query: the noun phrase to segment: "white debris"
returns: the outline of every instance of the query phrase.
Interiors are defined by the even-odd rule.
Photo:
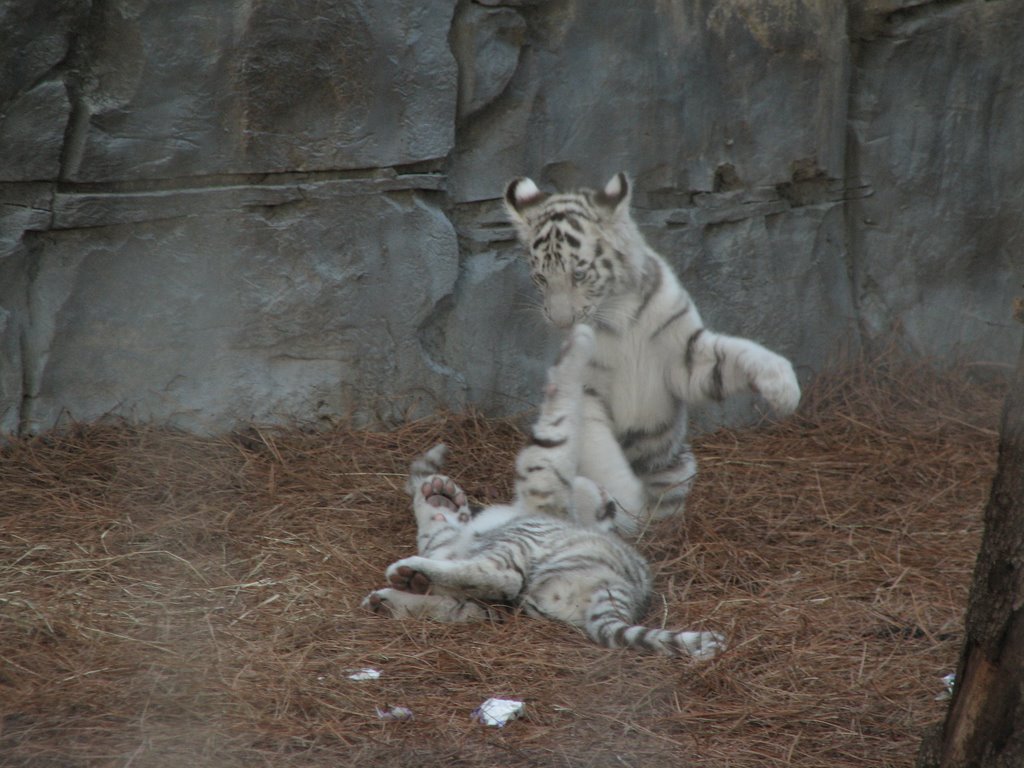
[[[351,680],[357,681],[374,680],[380,678],[382,672],[371,668],[365,668],[353,672],[347,676]]]
[[[473,719],[485,725],[501,727],[508,722],[521,716],[524,711],[524,703],[519,701],[495,698],[489,698],[472,713]]]
[[[406,707],[396,706],[392,706],[385,709],[376,706],[376,712],[378,717],[383,720],[390,721],[407,721],[413,719],[413,714],[412,710]]]
[[[946,689],[936,696],[934,700],[946,700],[952,697],[956,677],[955,673],[951,673],[943,676],[942,681]]]

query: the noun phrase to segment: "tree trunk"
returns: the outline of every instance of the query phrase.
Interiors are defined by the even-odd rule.
[[[917,764],[923,768],[960,768],[965,766],[991,768],[1024,768],[1024,346],[1002,414],[997,470],[984,514],[984,532],[968,603],[965,643],[958,666],[954,692],[944,725],[936,736],[937,743],[925,738]],[[1024,302],[1018,300],[1015,316],[1024,323]]]

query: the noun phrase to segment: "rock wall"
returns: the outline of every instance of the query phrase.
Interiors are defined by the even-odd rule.
[[[806,378],[842,349],[897,334],[918,354],[999,365],[1011,362],[1020,333],[1010,323],[1010,302],[1024,278],[1024,16],[1017,1],[656,0],[637,5],[613,0],[324,0],[309,4],[248,0],[11,0],[0,11],[9,42],[0,67],[0,432],[31,432],[112,415],[216,432],[250,421],[400,420],[445,407],[511,413],[531,404],[556,340],[536,312],[536,298],[498,200],[509,178],[527,174],[546,186],[598,185],[622,168],[634,176],[636,213],[653,243],[673,261],[711,326],[760,340],[792,358]],[[739,403],[707,420],[742,419],[749,404]]]

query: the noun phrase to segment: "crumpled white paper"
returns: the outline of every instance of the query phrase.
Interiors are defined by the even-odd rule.
[[[508,722],[521,716],[524,711],[524,703],[519,701],[496,698],[489,698],[473,711],[472,715],[473,719],[485,725],[502,727]]]
[[[371,668],[365,668],[353,672],[348,675],[348,679],[356,681],[374,680],[380,678],[382,672]]]
[[[938,701],[950,699],[953,693],[956,677],[955,673],[951,673],[943,676],[942,681],[946,689],[939,694],[934,699]]]
[[[378,717],[383,720],[390,721],[407,721],[413,719],[413,714],[412,710],[406,707],[398,706],[392,706],[385,709],[376,706],[376,712]]]

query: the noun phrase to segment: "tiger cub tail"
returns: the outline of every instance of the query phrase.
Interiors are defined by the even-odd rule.
[[[712,658],[725,648],[725,638],[717,633],[702,631],[676,631],[646,627],[634,624],[622,607],[632,602],[628,595],[617,595],[613,588],[603,588],[593,594],[585,619],[585,632],[595,643],[608,648],[625,648],[674,657],[689,657],[699,661]]]

